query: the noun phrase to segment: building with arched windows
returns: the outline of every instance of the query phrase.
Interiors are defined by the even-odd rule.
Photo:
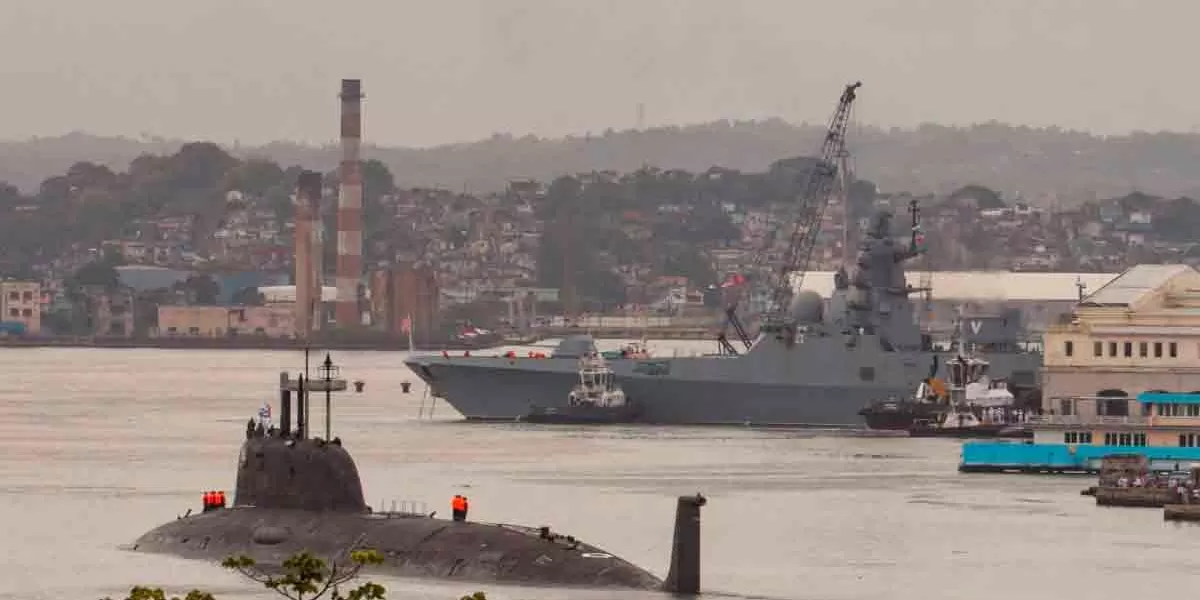
[[[1129,269],[1081,300],[1072,312],[1068,322],[1048,328],[1044,334],[1043,409],[1052,414],[1075,415],[1084,419],[1097,416],[1128,417],[1129,400],[1145,392],[1200,393],[1200,272],[1187,265],[1139,265]],[[1092,398],[1089,402],[1072,401],[1073,397]]]

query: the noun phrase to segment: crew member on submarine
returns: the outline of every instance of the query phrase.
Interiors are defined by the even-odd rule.
[[[465,496],[456,494],[452,500],[452,510],[453,520],[457,522],[464,522],[466,519],[469,507],[468,501]]]

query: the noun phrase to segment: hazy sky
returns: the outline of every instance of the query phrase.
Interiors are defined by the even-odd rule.
[[[1192,67],[1200,3],[1194,0],[611,0],[0,0],[0,68],[4,91],[0,138],[54,135],[74,130],[134,136],[144,134],[254,143],[270,140],[325,141],[336,139],[339,79],[363,78],[365,141],[383,144],[424,145],[480,138],[497,131],[546,136],[635,126],[638,103],[644,103],[647,125],[778,116],[794,121],[825,121],[844,82],[863,80],[857,115],[864,122],[908,127],[921,122],[962,123],[991,120],[1080,128],[1104,133],[1143,129],[1191,130],[1200,123],[1200,87]]]

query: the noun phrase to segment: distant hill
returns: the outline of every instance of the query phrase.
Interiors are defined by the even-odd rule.
[[[1163,196],[1200,195],[1200,134],[1146,133],[1105,137],[1053,128],[1040,129],[991,123],[964,127],[929,125],[907,130],[852,127],[850,143],[859,176],[877,182],[883,192],[946,193],[972,183],[1000,191],[1009,200],[1018,192],[1034,203],[1045,194],[1056,194],[1066,202],[1125,194],[1134,189]],[[792,125],[776,118],[762,121],[717,122],[690,126],[604,132],[597,135],[547,139],[498,135],[475,142],[424,148],[364,147],[363,156],[384,161],[402,187],[438,187],[479,192],[501,189],[508,179],[529,177],[548,181],[557,175],[594,170],[632,171],[645,164],[699,171],[715,166],[761,172],[777,159],[812,153],[817,148],[824,128],[812,125]],[[47,177],[63,173],[74,162],[87,160],[122,170],[141,153],[174,153],[184,141],[164,140],[147,141],[74,133],[62,136],[0,143],[0,179],[32,192]],[[295,164],[314,169],[333,170],[339,157],[337,146],[315,147],[279,142],[264,146],[227,148],[234,156],[264,156],[284,165]]]

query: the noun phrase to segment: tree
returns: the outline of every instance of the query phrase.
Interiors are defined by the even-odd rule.
[[[316,600],[331,592],[330,600],[380,600],[385,598],[386,590],[383,586],[372,582],[363,583],[342,597],[337,587],[356,578],[364,566],[383,564],[383,555],[373,550],[356,550],[349,553],[349,564],[340,564],[336,561],[326,562],[306,551],[292,556],[283,562],[283,575],[273,576],[259,568],[253,559],[245,555],[238,555],[227,558],[221,563],[225,568],[233,570],[291,600]]]
[[[177,285],[184,290],[187,295],[189,304],[210,305],[215,305],[220,291],[220,285],[211,275],[204,273],[205,274],[191,275],[183,282]]]
[[[265,295],[259,292],[257,286],[250,286],[241,289],[234,293],[231,298],[231,303],[236,305],[253,306],[261,306],[265,304]]]
[[[131,590],[125,600],[167,600],[167,596],[161,588],[152,588],[140,586],[135,586]],[[196,590],[191,590],[188,594],[181,599],[177,596],[172,596],[169,600],[215,600],[214,596],[209,593]],[[109,597],[104,600],[111,600]]]
[[[79,268],[73,275],[71,283],[77,286],[100,286],[107,290],[115,290],[119,284],[119,275],[113,263],[107,260],[101,260],[88,263]]]
[[[223,567],[237,572],[290,600],[317,600],[329,594],[329,600],[385,600],[386,589],[381,585],[371,582],[362,583],[343,597],[337,587],[356,578],[364,566],[383,564],[383,555],[376,551],[365,549],[349,552],[349,563],[327,562],[307,552],[295,554],[282,563],[282,574],[277,576],[270,575],[258,566],[254,560],[244,555],[237,555],[226,558],[222,563]],[[135,585],[124,600],[168,600],[162,589]],[[169,600],[216,600],[212,594],[193,589],[183,599],[173,596]],[[469,596],[462,596],[463,600],[487,600],[481,591]]]
[[[950,194],[948,200],[953,203],[969,200],[975,201],[976,208],[981,210],[1003,208],[1006,206],[998,192],[983,186],[971,184],[960,188]]]

